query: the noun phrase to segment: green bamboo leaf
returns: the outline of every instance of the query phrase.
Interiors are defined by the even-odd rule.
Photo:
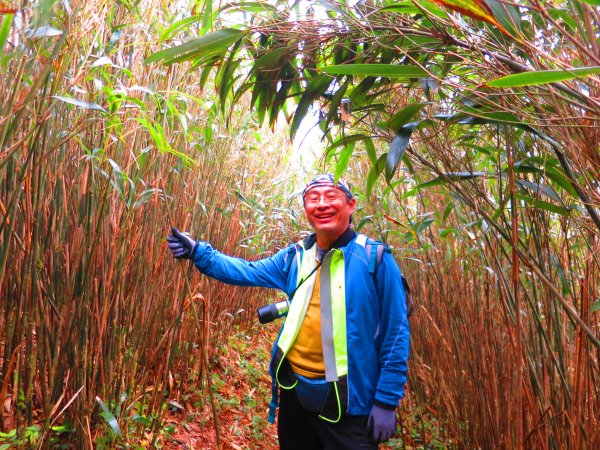
[[[378,12],[391,12],[403,14],[422,14],[422,11],[414,4],[413,0],[405,0],[399,1],[391,5],[388,5],[379,9]]]
[[[251,105],[254,105],[257,115],[257,120],[259,124],[263,124],[266,111],[266,105],[268,101],[270,91],[269,91],[267,83],[257,83],[253,89]]]
[[[440,238],[443,238],[451,234],[456,235],[458,235],[457,229],[449,227],[451,228],[446,228],[442,230],[440,230],[439,234]]]
[[[331,78],[321,73],[311,80],[301,97],[295,112],[294,117],[290,126],[290,133],[291,139],[294,139],[302,121],[313,104],[328,88],[332,81]]]
[[[463,110],[468,116],[458,121],[461,124],[470,124],[474,125],[481,124],[512,124],[516,126],[528,126],[518,119],[514,114],[504,111],[478,110],[478,108],[468,107]]]
[[[247,32],[243,30],[239,30],[230,28],[224,28],[189,41],[180,45],[156,52],[145,59],[145,63],[160,62],[168,64],[194,58],[200,56],[205,57],[224,53],[228,47],[244,36]]]
[[[405,1],[394,2],[394,4],[388,5],[378,10],[378,12],[394,12],[408,14],[423,14],[423,11],[415,5],[413,0],[403,0]],[[428,12],[437,17],[446,18],[447,14],[438,6],[432,2],[428,1],[419,1],[417,4]]]
[[[111,412],[106,405],[100,398],[101,397],[96,396],[96,401],[99,405],[101,409],[101,413],[100,414],[110,427],[115,435],[118,437],[121,437],[121,433],[119,425],[117,420]]]
[[[520,162],[515,163],[513,169],[514,173],[542,173],[542,169],[538,167],[528,164],[527,164],[522,161],[518,161]],[[508,172],[508,167],[506,167],[501,170],[504,172]]]
[[[201,33],[204,34],[209,30],[210,30],[213,24],[213,4],[212,0],[204,0],[204,12]]]
[[[422,183],[416,186],[415,190],[417,190],[426,189],[435,186],[444,184],[449,181],[445,178],[437,177],[428,182]]]
[[[151,426],[152,422],[152,420],[145,416],[137,414],[132,415],[132,421],[136,423],[142,424],[143,426],[147,427]]]
[[[575,68],[565,70],[553,70],[530,72],[515,74],[495,79],[486,83],[487,87],[494,87],[501,88],[540,85],[557,82],[566,81],[577,78],[581,78],[600,73],[600,66]]]
[[[371,163],[371,165],[375,165],[377,162],[376,150],[372,139],[369,138],[364,140],[364,142],[368,157]]]
[[[509,125],[526,131],[534,134],[538,136],[543,137],[541,132],[540,132],[530,125],[518,119],[514,114],[504,111],[493,111],[489,109],[482,109],[475,107],[465,107],[462,113],[452,114],[443,114],[435,115],[433,118],[444,121],[451,121],[459,124],[470,125]]]
[[[572,196],[578,198],[578,194],[573,185],[569,180],[563,173],[556,169],[552,168],[546,168],[545,175],[564,190],[568,192]]]
[[[443,61],[441,65],[442,72],[441,73],[441,78],[445,78],[445,77],[455,65],[459,64],[464,60],[460,56],[453,53],[445,55]]]
[[[151,123],[146,117],[140,117],[135,119],[135,120],[147,130],[151,136],[156,146],[161,153],[169,153],[179,157],[186,166],[196,166],[198,163],[192,158],[184,153],[183,153],[172,148],[169,144],[164,133],[163,127],[157,122]]]
[[[234,83],[237,79],[236,75],[236,71],[242,61],[238,58],[236,58],[237,49],[241,42],[242,41],[238,41],[230,53],[226,61],[220,65],[215,78],[216,84],[218,84],[218,90],[222,113],[225,115],[225,110],[230,103],[226,100],[233,90]]]
[[[98,104],[85,101],[69,97],[54,95],[52,97],[65,103],[73,105],[81,108],[95,110],[108,114],[108,111]]]
[[[0,28],[0,51],[4,51],[9,32],[11,27],[14,14],[7,14],[3,19]]]
[[[455,114],[437,114],[432,118],[448,122],[454,122],[463,125],[488,125],[492,124],[501,125],[509,124],[535,133],[532,127],[518,119],[514,114],[504,111],[492,111],[486,108],[485,110],[473,107],[467,107],[461,113]]]
[[[528,158],[528,159],[515,163],[514,168],[515,173],[533,173],[542,175],[546,177],[572,196],[574,197],[578,197],[577,192],[567,177],[557,168],[553,160],[547,158],[543,159],[535,158]],[[532,164],[536,162],[543,166],[539,167]],[[504,168],[502,172],[508,172],[508,168]]]
[[[200,77],[198,81],[198,85],[199,89],[203,90],[208,79],[213,67],[216,65],[216,60],[218,59],[217,57],[213,63],[206,61],[205,67],[202,68],[201,71]]]
[[[389,129],[395,132],[412,120],[423,108],[423,107],[429,103],[415,103],[409,105],[396,114],[387,122]]]
[[[387,154],[382,154],[378,159],[375,164],[372,165],[367,178],[366,192],[366,196],[369,197],[371,196],[372,190],[375,183],[385,168],[387,159]]]
[[[259,123],[262,124],[264,120],[265,116],[267,116],[270,111],[270,107],[274,104],[276,93],[274,89],[274,74],[270,74],[268,78],[271,82],[267,82],[265,89],[260,92],[263,94],[258,97],[255,106],[259,120]]]
[[[123,174],[123,179],[127,181],[129,185],[128,195],[126,200],[126,204],[128,208],[131,208],[134,204],[136,196],[136,186],[134,181],[125,174]]]
[[[600,0],[581,0],[582,2],[595,6],[600,6]]]
[[[335,166],[334,175],[335,179],[339,179],[345,171],[347,167],[352,154],[355,147],[355,142],[352,142],[346,145],[345,145],[341,153]]]
[[[566,277],[565,272],[560,262],[554,254],[550,253],[550,259],[552,264],[556,270],[561,281],[562,293],[563,295],[567,295],[570,293],[570,289],[568,281]]]
[[[446,178],[452,181],[462,181],[477,178],[483,177],[490,174],[483,172],[449,172],[444,174],[444,178]]]
[[[363,141],[371,139],[368,135],[360,134],[354,134],[356,135],[351,135],[340,138],[333,142],[325,151],[325,153],[330,153],[334,149],[338,147],[349,145],[350,143],[354,143],[359,141]]]
[[[541,209],[563,216],[569,215],[570,211],[568,208],[544,201],[542,200],[536,199],[531,203],[534,208]]]
[[[413,227],[415,229],[415,233],[418,235],[422,233],[425,230],[436,220],[431,218],[427,218]]]
[[[360,232],[360,230],[367,224],[365,223],[372,222],[373,215],[369,215],[362,218],[358,225],[357,224],[354,228],[356,232]]]
[[[482,172],[450,172],[439,176],[427,182],[419,184],[415,189],[423,189],[439,185],[445,184],[451,181],[464,181],[476,178],[487,176],[489,174]]]
[[[450,9],[478,20],[481,20],[497,26],[504,34],[510,36],[510,35],[500,22],[499,23],[485,0],[436,0],[436,3],[440,4]]]
[[[145,127],[151,136],[156,146],[161,153],[167,151],[166,147],[167,145],[166,141],[164,137],[164,133],[161,133],[162,129],[159,124],[156,124],[156,128],[146,117],[141,117],[136,119],[137,122],[144,127]]]
[[[430,14],[441,19],[446,19],[448,16],[445,11],[433,2],[427,1],[419,1],[419,6],[421,6]],[[420,15],[423,12],[419,12]]]
[[[492,12],[498,22],[508,33],[514,37],[519,37],[521,34],[521,21],[518,9],[513,5],[496,0],[485,0],[485,2]]]
[[[133,97],[129,96],[124,96],[123,99],[127,101],[127,107],[134,107],[134,105],[138,107],[139,109],[143,111],[147,111],[147,104],[138,98]]]
[[[398,167],[408,145],[412,134],[419,122],[413,122],[402,126],[392,141],[389,152],[388,151],[385,173],[386,180],[390,182],[394,175]]]
[[[339,147],[347,148],[350,144],[354,146],[356,142],[362,141],[370,138],[368,136],[361,134],[355,134],[357,135],[344,136],[334,141],[324,152],[326,156],[326,160],[330,160],[335,154],[334,150]]]
[[[375,166],[371,166],[367,177],[366,190],[366,197],[369,198],[372,194],[372,190],[374,185],[380,174],[377,171]]]
[[[525,202],[533,207],[533,208],[545,210],[553,213],[565,216],[570,214],[570,210],[568,208],[534,198],[528,195],[517,193],[516,198]]]
[[[263,69],[271,70],[280,69],[280,62],[283,56],[284,56],[291,50],[286,46],[282,46],[274,49],[266,53],[260,57],[256,60],[253,67],[251,71],[253,73]]]
[[[433,93],[434,95],[439,90],[438,84],[436,80],[432,78],[419,78],[419,83],[428,101],[431,101]]]
[[[376,79],[375,77],[366,77],[357,85],[352,87],[348,97],[352,105],[365,104],[367,103],[366,98],[369,94],[372,94],[372,89],[375,83]]]
[[[139,194],[138,195],[133,206],[134,209],[138,209],[141,206],[145,204],[149,200],[156,195],[157,190],[159,194],[162,193],[162,189],[159,189],[153,188],[151,189],[147,189]]]
[[[563,22],[561,25],[566,27],[568,31],[573,32],[578,29],[578,25],[576,20],[566,11],[562,9],[549,9],[548,14],[555,20],[560,23],[561,21]]]
[[[405,50],[418,50],[423,51],[423,49],[441,46],[444,44],[440,39],[434,37],[428,36],[421,36],[417,35],[415,36],[406,36],[397,41],[396,46]]]
[[[109,158],[108,161],[111,166],[112,166],[114,175],[113,179],[114,183],[111,183],[115,189],[123,199],[124,195],[124,181],[126,177],[122,172],[120,166],[116,162]]]
[[[420,67],[416,66],[392,64],[345,64],[341,65],[333,65],[321,68],[322,72],[334,75],[354,75],[393,78],[415,78],[428,77],[429,75],[425,70]]]
[[[555,190],[550,187],[546,186],[541,183],[531,182],[527,180],[516,180],[516,183],[527,190],[531,191],[537,194],[542,194],[546,196],[559,203],[562,203],[562,199],[558,195]]]
[[[350,100],[345,98],[346,93],[349,83],[347,80],[341,87],[336,90],[334,94],[329,103],[329,110],[325,119],[325,127],[327,128],[333,119],[335,118],[337,119],[340,115],[340,109],[342,106],[342,101],[348,100],[348,107],[351,111],[351,104]],[[324,76],[329,78],[329,75],[321,74],[317,76]]]
[[[175,22],[172,24],[165,30],[161,33],[157,42],[161,43],[170,38],[178,31],[183,28],[188,28],[188,26],[196,22],[199,22],[203,20],[203,16],[196,15],[194,16],[185,18]]]
[[[455,207],[454,203],[449,203],[447,207],[446,207],[442,216],[442,219],[444,223],[445,223],[449,216],[455,208]]]
[[[242,1],[235,3],[231,3],[225,2],[226,4],[222,7],[221,12],[231,9],[235,11],[253,13],[262,13],[266,12],[271,13],[277,13],[277,9],[276,6],[268,4],[264,2],[251,2]]]
[[[598,299],[597,299],[590,309],[590,312],[596,312],[600,311],[600,298]]]

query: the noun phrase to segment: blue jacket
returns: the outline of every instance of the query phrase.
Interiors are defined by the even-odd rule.
[[[348,363],[348,375],[344,389],[346,396],[346,415],[368,415],[374,403],[394,408],[403,396],[406,380],[410,335],[405,296],[399,268],[390,251],[385,251],[374,275],[368,271],[369,258],[364,247],[356,243],[356,232],[349,230],[333,245],[344,253]],[[256,261],[248,261],[227,256],[215,250],[207,242],[199,242],[193,255],[194,264],[202,273],[226,283],[243,286],[256,286],[280,289],[289,296],[295,291],[299,246],[293,244],[268,258]]]

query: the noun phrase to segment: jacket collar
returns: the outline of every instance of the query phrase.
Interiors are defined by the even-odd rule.
[[[333,244],[330,248],[339,248],[343,247],[347,245],[355,238],[356,234],[354,230],[349,227]],[[306,250],[310,249],[316,242],[316,233],[311,234],[311,235],[304,239],[303,243]]]

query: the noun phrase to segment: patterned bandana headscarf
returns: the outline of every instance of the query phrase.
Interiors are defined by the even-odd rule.
[[[353,197],[348,184],[344,180],[340,179],[335,184],[335,179],[333,175],[329,173],[325,173],[316,176],[307,184],[303,192],[302,196],[303,200],[309,190],[316,187],[327,186],[331,186],[336,187],[344,192],[348,199],[352,199]]]

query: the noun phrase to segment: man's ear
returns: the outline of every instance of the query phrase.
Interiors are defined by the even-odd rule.
[[[348,203],[350,209],[350,213],[353,213],[355,211],[356,207],[356,200],[353,198],[351,198]]]

